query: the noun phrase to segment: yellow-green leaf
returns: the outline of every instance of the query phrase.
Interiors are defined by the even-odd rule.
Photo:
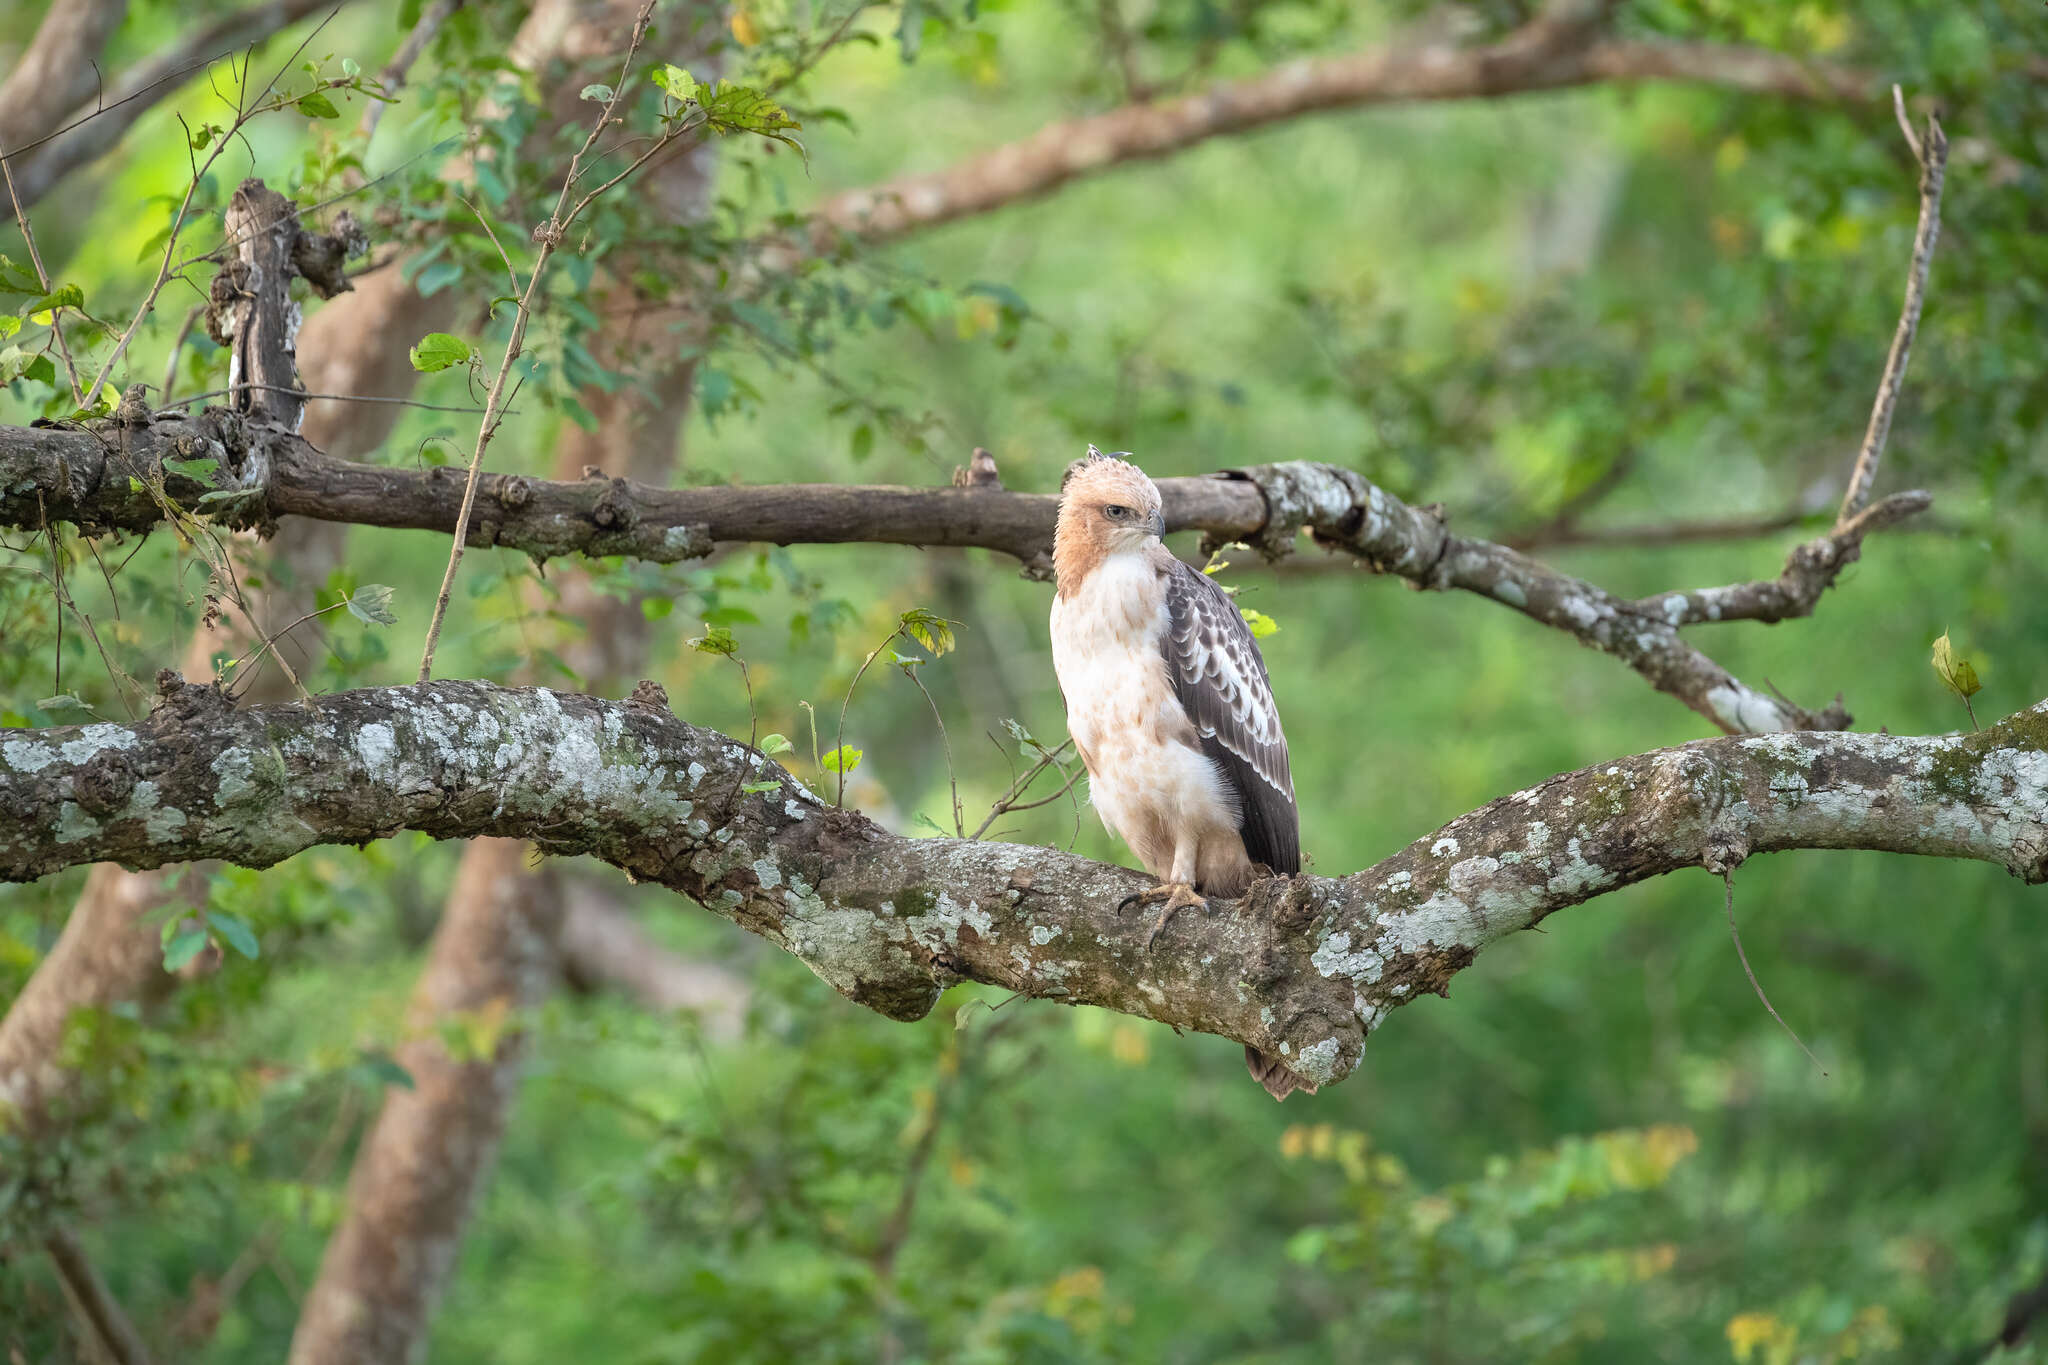
[[[1982,689],[1975,667],[1967,659],[1956,657],[1949,634],[1945,631],[1933,644],[1931,664],[1945,685],[1966,701]]]
[[[1260,638],[1272,635],[1281,628],[1273,618],[1252,608],[1240,608],[1240,612],[1253,635]]]

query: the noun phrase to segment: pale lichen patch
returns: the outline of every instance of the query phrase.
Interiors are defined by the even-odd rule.
[[[388,780],[396,768],[396,736],[391,726],[374,722],[362,726],[357,733],[355,747],[369,774],[375,780]]]
[[[1290,1064],[1290,1070],[1316,1086],[1328,1084],[1337,1079],[1342,1050],[1341,1045],[1335,1037],[1329,1037],[1304,1047]]]
[[[1377,983],[1384,970],[1384,957],[1369,944],[1353,950],[1351,935],[1343,930],[1329,934],[1311,956],[1311,964],[1326,978],[1343,977],[1365,984]]]

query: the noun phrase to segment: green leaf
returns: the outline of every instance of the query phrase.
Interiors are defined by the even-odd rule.
[[[1944,632],[1933,644],[1931,664],[1943,683],[1966,702],[1982,689],[1976,670],[1969,660],[1957,657],[1954,653],[1948,631]]]
[[[326,94],[320,91],[315,91],[299,98],[296,102],[297,109],[308,116],[316,118],[339,118],[339,111]]]
[[[0,384],[10,383],[19,378],[26,376],[35,360],[48,358],[32,355],[18,345],[10,345],[0,352]]]
[[[580,99],[607,105],[613,99],[615,92],[612,86],[594,82],[582,88],[579,94]],[[657,84],[660,76],[656,76]]]
[[[657,86],[679,102],[688,102],[699,97],[700,85],[688,71],[671,64],[665,64],[653,73],[652,79]],[[586,89],[585,96],[590,94]]]
[[[791,117],[777,102],[761,91],[722,80],[707,96],[705,87],[697,87],[696,97],[706,116],[707,124],[721,134],[752,133],[787,145],[805,155],[802,143],[787,134],[801,129],[801,124]]]
[[[920,50],[924,23],[923,6],[920,0],[904,0],[896,33],[901,61],[906,65],[914,62]]]
[[[1279,624],[1272,618],[1254,609],[1240,607],[1239,610],[1252,634],[1256,637],[1263,638],[1276,633],[1280,628]]]
[[[390,605],[395,591],[391,586],[379,584],[359,586],[346,601],[348,612],[366,624],[389,626],[397,624],[397,618]]]
[[[850,456],[853,461],[858,462],[865,460],[872,452],[875,441],[875,433],[871,424],[863,422],[854,429],[850,441]]]
[[[210,457],[195,458],[165,458],[162,463],[166,470],[197,482],[210,482],[210,478],[219,468],[218,460]]]
[[[791,741],[785,736],[779,733],[771,733],[763,737],[758,747],[766,755],[773,756],[792,751],[794,747]]]
[[[386,1052],[363,1052],[357,1065],[364,1078],[375,1084],[391,1085],[408,1090],[416,1089],[415,1081],[409,1072]]]
[[[642,599],[640,605],[644,619],[651,621],[664,619],[672,613],[674,606],[674,599],[663,597],[648,597]]]
[[[76,421],[109,416],[117,409],[119,400],[112,385],[103,383],[88,396],[87,404],[72,411],[71,420]]]
[[[209,934],[202,928],[192,928],[179,931],[175,921],[164,926],[163,965],[167,971],[176,972],[190,963],[207,944]]]
[[[698,652],[727,657],[737,654],[737,642],[731,631],[726,627],[706,622],[704,635],[689,638],[686,642],[690,648]]]
[[[423,372],[437,372],[468,361],[472,354],[472,348],[464,339],[444,332],[434,332],[427,335],[408,352],[414,369]]]
[[[246,958],[255,960],[259,955],[259,946],[255,935],[246,922],[239,917],[226,912],[207,911],[206,921],[218,932],[225,943]]]
[[[850,746],[842,745],[824,754],[820,760],[820,766],[826,771],[834,773],[850,773],[860,766],[865,751]]]
[[[903,613],[899,619],[901,628],[936,657],[943,656],[956,646],[952,622],[925,608],[914,608]]]
[[[4,339],[13,335],[19,331],[22,325],[22,320],[19,316],[9,315],[0,315],[0,339]]]
[[[341,62],[341,68],[345,77],[353,79],[360,74],[360,65],[352,58],[344,57]]]
[[[65,284],[25,306],[21,311],[31,316],[40,324],[49,320],[35,315],[47,313],[62,307],[83,307],[83,294],[81,288],[75,284]]]
[[[439,261],[419,271],[415,278],[415,287],[422,297],[429,297],[459,280],[464,274],[462,264],[452,261]]]

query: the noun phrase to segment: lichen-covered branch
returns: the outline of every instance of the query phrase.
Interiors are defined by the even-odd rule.
[[[1184,916],[1147,950],[1145,917],[1118,912],[1143,876],[1051,849],[893,836],[858,814],[828,807],[757,751],[674,717],[651,685],[628,702],[456,681],[340,693],[307,703],[234,710],[216,692],[165,676],[162,702],[146,722],[10,732],[0,743],[0,879],[19,880],[106,858],[138,867],[213,856],[261,868],[319,843],[358,843],[412,828],[437,837],[522,836],[553,852],[589,854],[684,894],[791,953],[849,998],[897,1019],[923,1016],[948,984],[970,978],[1037,997],[1102,1006],[1278,1051],[1309,1080],[1338,1080],[1356,1065],[1366,1036],[1390,1009],[1444,984],[1490,942],[1603,892],[1685,867],[1729,868],[1756,854],[1802,848],[1853,848],[1994,861],[2030,882],[2048,881],[2048,702],[1974,735],[1929,737],[1815,733],[1715,738],[1582,769],[1490,803],[1349,878],[1272,878],[1206,916]]]

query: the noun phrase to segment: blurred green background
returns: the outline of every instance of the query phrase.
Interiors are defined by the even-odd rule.
[[[738,1041],[599,991],[548,1003],[504,1147],[434,1328],[430,1359],[457,1361],[1792,1361],[1973,1359],[2048,1264],[2048,964],[2040,896],[1994,868],[1850,852],[1758,859],[1734,879],[1745,947],[1774,1001],[1827,1067],[1818,1072],[1763,1011],[1735,958],[1713,877],[1687,873],[1600,899],[1493,948],[1440,999],[1395,1014],[1344,1085],[1278,1108],[1244,1077],[1233,1043],[964,988],[917,1026],[870,1016],[741,932],[658,889],[620,889],[670,947],[737,972],[753,991]],[[1290,458],[1346,463],[1476,535],[1527,535],[1603,488],[1577,522],[1607,529],[1808,512],[1801,525],[1730,541],[1538,548],[1543,557],[1625,595],[1763,577],[1833,513],[1896,318],[1915,212],[1913,171],[1889,111],[1657,85],[1318,116],[1112,172],[833,266],[859,317],[793,321],[790,346],[735,328],[708,352],[683,453],[686,480],[942,483],[977,443],[994,451],[1008,487],[1048,491],[1085,442],[1130,451],[1156,477]],[[2042,358],[2048,110],[2039,4],[1632,1],[1616,21],[1636,35],[1754,43],[1871,71],[1944,108],[1956,149],[1928,306],[1879,491],[1932,487],[1928,525],[1877,539],[1809,621],[1698,630],[1697,641],[1739,676],[1816,708],[1840,689],[1860,728],[1920,734],[1969,724],[1926,661],[1944,628],[1983,674],[1985,721],[2048,695]],[[346,1158],[385,1081],[364,1059],[389,1051],[459,850],[410,837],[217,878],[211,903],[245,915],[264,945],[154,1008],[80,1022],[76,1042],[100,1106],[52,1164],[0,1172],[0,1240],[65,1209],[137,1321],[162,1330],[259,1238],[275,1240],[191,1360],[277,1360],[344,1194],[346,1159],[308,1163],[334,1133]],[[1225,578],[1281,627],[1262,641],[1288,729],[1312,870],[1352,872],[1490,798],[1595,760],[1699,737],[1702,722],[1618,664],[1484,600],[1415,593],[1305,551],[1276,573],[1241,552]],[[1009,780],[1005,717],[1052,743],[1064,735],[1043,626],[1049,590],[986,554],[805,546],[690,567],[608,566],[615,588],[656,592],[656,677],[688,719],[749,732],[737,671],[682,645],[708,619],[736,633],[763,728],[806,740],[805,700],[832,722],[861,658],[915,605],[959,622],[959,650],[927,666],[971,827]],[[914,62],[885,8],[804,87],[809,163],[735,147],[719,164],[733,234],[836,189],[945,164],[1120,98],[1095,3],[913,14]],[[101,315],[125,318],[152,268],[136,261],[188,173],[172,109],[204,102],[195,86],[36,211],[43,254]],[[1207,80],[1362,46],[1431,19],[1414,6],[1127,4],[1142,64]],[[905,834],[949,822],[946,758],[924,700],[900,675],[870,672],[849,706],[857,804]],[[119,714],[99,656],[68,627],[58,688],[45,547],[16,536],[0,554],[0,706],[9,725],[75,721],[38,705],[59,691]],[[333,589],[392,583],[401,623],[385,633],[343,619],[315,687],[409,680],[447,548],[444,536],[357,530]],[[577,628],[534,605],[525,557],[479,550],[466,559],[438,669],[502,679]],[[189,557],[157,537],[121,575],[116,657],[141,677],[179,655],[197,607],[173,586]],[[425,113],[394,112],[368,160],[382,171],[457,128],[445,115],[519,12],[482,5],[432,55]],[[33,973],[84,880],[82,871],[0,891],[0,1001]],[[278,118],[220,176],[317,184],[319,133]],[[545,472],[568,415],[537,384],[491,448],[490,467]],[[45,1265],[17,1254],[0,1295],[28,1347],[69,1359]],[[1061,803],[1001,821],[1001,835],[1130,862],[1085,808]],[[311,54],[384,61],[399,6],[345,9]],[[410,413],[379,460],[464,458],[467,418]],[[193,7],[137,3],[117,47],[132,58],[194,23]],[[892,1275],[878,1274],[873,1247],[908,1186],[917,1202]],[[138,346],[140,375],[159,373],[181,303]],[[0,9],[0,38],[18,52],[41,8]],[[21,423],[52,395],[27,379],[0,398]],[[454,372],[421,383],[424,400],[470,401]],[[1455,15],[1485,31],[1516,16],[1491,3]],[[106,596],[81,550],[80,604]]]

